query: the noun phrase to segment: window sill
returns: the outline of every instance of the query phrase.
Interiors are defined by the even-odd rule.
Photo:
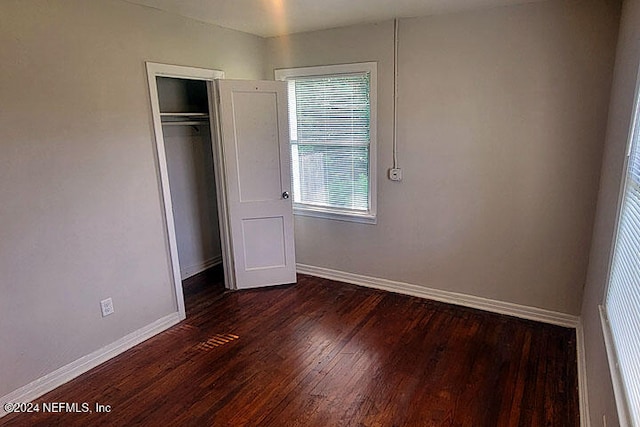
[[[313,217],[325,219],[368,224],[377,224],[377,219],[375,214],[367,213],[357,214],[359,213],[347,213],[342,211],[338,211],[330,209],[297,207],[294,207],[294,215]]]

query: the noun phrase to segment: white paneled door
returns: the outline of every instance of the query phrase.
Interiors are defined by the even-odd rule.
[[[291,283],[296,282],[296,275],[291,188],[290,149],[288,134],[288,120],[286,82],[272,81],[217,80],[217,88],[219,107],[219,120],[226,189],[228,218],[236,287],[240,289]]]

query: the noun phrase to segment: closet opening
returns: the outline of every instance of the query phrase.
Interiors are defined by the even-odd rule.
[[[211,128],[207,86],[205,81],[167,77],[156,77],[160,115],[164,142],[180,272],[187,317],[195,305],[208,295],[224,292],[224,279],[214,167]]]
[[[291,190],[290,148],[288,135],[287,92],[285,82],[240,80],[225,80],[222,71],[146,62],[164,218],[171,279],[179,320],[186,318],[184,285],[188,286],[195,275],[202,273],[217,275],[219,284],[230,290],[245,289],[295,283],[296,271],[292,202],[288,195]]]

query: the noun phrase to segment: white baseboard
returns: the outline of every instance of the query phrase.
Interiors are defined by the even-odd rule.
[[[582,322],[579,322],[576,328],[577,365],[579,401],[580,421],[581,427],[591,427],[589,410],[586,363],[586,354],[584,336],[584,332]]]
[[[579,317],[549,310],[458,293],[429,288],[423,286],[367,276],[320,267],[302,264],[297,264],[297,272],[310,275],[372,288],[384,290],[443,302],[526,319],[572,328],[576,328],[579,323]]]
[[[159,319],[152,323],[127,335],[108,345],[76,360],[28,384],[0,398],[0,403],[24,403],[32,401],[54,389],[142,342],[180,322],[179,314],[176,312]],[[0,408],[0,418],[8,414]]]
[[[197,264],[181,269],[181,280],[184,280],[197,274],[209,268],[213,267],[222,263],[222,255],[218,255],[214,257]]]

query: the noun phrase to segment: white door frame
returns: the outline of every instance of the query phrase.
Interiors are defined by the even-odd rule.
[[[170,186],[169,181],[168,168],[161,119],[156,77],[168,77],[203,81],[207,82],[214,170],[216,183],[217,201],[223,265],[225,278],[225,286],[230,289],[235,289],[235,279],[233,273],[229,233],[228,218],[226,207],[226,192],[224,184],[224,167],[217,121],[217,103],[213,102],[213,95],[214,85],[210,82],[224,77],[223,71],[165,64],[146,62],[147,73],[154,130],[160,182],[164,212],[165,227],[171,264],[174,293],[180,320],[186,319],[186,315],[179,260]]]

